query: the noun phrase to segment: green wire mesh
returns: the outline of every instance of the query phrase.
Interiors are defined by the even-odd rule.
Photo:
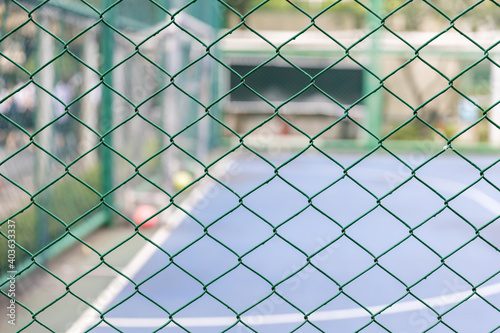
[[[479,32],[498,29],[500,4],[495,1],[404,1],[186,0],[182,1],[152,0],[5,0],[0,5],[0,128],[1,132],[0,193],[0,265],[2,308],[12,300],[32,318],[15,331],[45,330],[56,331],[45,323],[44,312],[69,295],[88,308],[93,303],[72,290],[89,273],[105,266],[131,283],[142,297],[141,286],[151,278],[141,281],[128,278],[109,258],[137,238],[158,247],[143,228],[150,219],[136,225],[130,214],[126,193],[154,193],[161,203],[156,216],[176,208],[202,226],[205,233],[174,255],[158,248],[171,259],[167,267],[176,266],[202,285],[206,293],[234,313],[234,322],[223,331],[242,325],[251,331],[258,331],[240,317],[245,314],[210,293],[210,287],[175,263],[178,255],[210,234],[208,229],[240,207],[259,217],[273,229],[273,235],[242,255],[221,243],[238,258],[239,263],[269,283],[269,294],[249,308],[257,306],[272,296],[278,296],[305,317],[293,331],[308,327],[324,331],[308,318],[319,308],[306,312],[277,291],[282,284],[310,268],[318,271],[337,286],[338,292],[329,301],[343,295],[369,313],[371,320],[356,332],[373,325],[386,332],[391,332],[377,317],[406,296],[415,297],[436,315],[427,331],[439,326],[457,332],[443,317],[475,295],[483,300],[499,315],[500,309],[476,291],[499,274],[498,270],[478,285],[469,281],[446,262],[452,255],[477,239],[499,252],[498,245],[482,236],[481,231],[498,222],[498,215],[479,228],[448,204],[480,182],[486,182],[497,192],[500,185],[487,176],[498,164],[499,158],[485,167],[475,164],[465,152],[498,153],[500,127],[493,75],[500,67],[497,36]],[[278,229],[307,209],[314,209],[342,229],[342,234],[309,255],[281,235]],[[292,217],[273,225],[245,203],[249,196],[276,178],[307,199],[308,204]],[[244,257],[277,236],[304,255],[303,265],[275,284],[245,264]],[[408,235],[378,256],[349,235],[349,229],[377,208],[389,213],[408,230]],[[315,198],[344,180],[351,180],[376,202],[363,215],[343,225],[315,206]],[[347,238],[373,257],[373,263],[349,281],[341,285],[314,263],[314,258],[331,245]],[[376,267],[381,269],[405,286],[406,295],[374,313],[344,290]],[[311,196],[280,173],[288,164],[312,150],[342,169],[342,175]],[[395,214],[382,202],[410,182],[417,182],[435,194],[445,204],[432,216],[415,226]],[[209,179],[235,194],[238,204],[206,225],[178,204],[189,194],[189,188]],[[378,261],[408,241],[417,241],[439,257],[440,264],[410,286]],[[419,176],[419,171],[444,154],[452,154],[480,175],[452,198],[445,197]],[[440,213],[450,210],[473,229],[476,234],[444,257],[414,233]],[[444,312],[421,300],[412,290],[444,266],[466,282],[471,294]],[[247,193],[237,193],[214,171],[217,165],[244,152],[266,163],[274,172]],[[35,311],[9,294],[11,271],[17,279],[27,279],[35,272],[45,272],[65,286],[65,293]],[[380,195],[354,177],[351,170],[379,152],[400,161],[404,171],[389,181],[392,190]],[[96,254],[101,261],[70,281],[60,278],[48,265],[49,261],[77,244]],[[102,226],[115,227],[119,220],[135,229],[133,233],[102,251],[84,240]],[[272,80],[266,69],[287,68],[294,78],[278,77],[278,89],[289,86],[293,92],[277,98],[264,89]],[[319,114],[295,114],[291,108],[313,108],[309,93],[320,99]],[[197,300],[193,299],[179,309],[165,309],[150,298],[171,319],[156,331],[175,323],[176,314]],[[339,163],[332,152],[356,152],[360,157],[348,165]],[[272,17],[279,14],[288,29],[277,38],[272,32]],[[290,156],[282,163],[273,163],[267,152],[285,148]],[[332,90],[329,75],[340,75],[338,69],[351,70],[338,87]],[[185,169],[194,177],[179,187],[171,178]],[[254,139],[267,130],[284,137],[262,143]],[[425,150],[425,158],[414,163],[401,152]],[[6,254],[15,242],[15,266]],[[352,96],[334,95],[345,84]],[[101,322],[107,323],[106,314],[121,303],[101,314]],[[236,266],[214,280],[229,276]],[[11,231],[16,224],[14,243]]]

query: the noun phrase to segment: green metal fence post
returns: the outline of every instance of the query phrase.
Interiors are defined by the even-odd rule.
[[[10,9],[10,3],[8,0],[5,4],[4,11],[2,17],[2,21],[0,25],[0,38],[2,38],[5,34],[6,24]],[[1,65],[0,68],[0,74],[2,73],[1,70]],[[1,85],[0,88],[2,88]]]
[[[164,95],[162,120],[166,131],[170,136],[174,136],[178,132],[181,125],[179,100],[176,92],[176,88],[173,84],[177,81],[173,77],[176,73],[182,69],[181,48],[181,42],[177,33],[171,33],[166,39],[165,49],[166,55],[166,67],[171,76],[170,80],[171,84],[167,89]],[[172,145],[162,157],[162,162],[164,177],[164,182],[163,187],[169,192],[175,192],[171,180],[172,176],[181,168],[179,157],[179,151]],[[170,7],[169,9],[172,14],[178,10],[180,3],[174,0],[169,2]]]
[[[51,173],[51,157],[41,149],[37,149],[35,157],[36,167],[35,181],[39,189],[46,186]],[[36,128],[39,129],[47,125],[53,118],[53,99],[47,92],[40,92],[38,98],[38,103],[36,117]],[[52,60],[54,55],[54,38],[46,33],[39,33],[37,46],[38,54],[38,67],[43,66]],[[49,238],[48,228],[49,222],[47,213],[43,212],[41,209],[37,209],[37,223],[36,227],[37,239],[37,250],[47,245]],[[54,144],[54,135],[53,131],[54,125],[47,127],[35,136],[35,142],[40,146],[50,151]],[[39,84],[48,91],[54,91],[54,85],[55,73],[54,66],[47,66],[39,75]],[[45,192],[35,198],[35,202],[46,209],[49,203],[47,199],[47,192],[51,194],[51,188],[43,190]],[[42,11],[40,21],[44,27],[49,27],[51,22],[45,11]],[[43,254],[37,257],[38,261],[43,261],[44,256]]]
[[[113,82],[112,72],[108,72],[101,79],[105,85],[102,86],[101,113],[100,122],[101,134],[104,135],[101,140],[104,145],[102,151],[101,159],[102,163],[102,193],[105,194],[113,188],[113,152],[106,146],[112,146],[113,142],[113,138],[112,133],[106,133],[112,128],[113,118],[113,93],[106,85],[112,86]],[[101,73],[108,71],[113,65],[114,35],[112,29],[107,26],[103,26],[101,40],[102,60]],[[112,26],[114,22],[114,10],[112,9],[104,14],[104,18],[105,22]],[[102,199],[109,205],[113,205],[113,196],[111,192]],[[112,214],[108,209],[107,221],[108,225],[112,223]],[[106,8],[113,4],[114,0],[105,0]]]
[[[98,37],[96,29],[85,32],[84,38],[83,59],[86,64],[93,68],[98,68],[99,66],[98,51],[99,53]],[[81,113],[81,117],[84,122],[92,128],[97,128],[98,121],[96,111],[98,108],[98,102],[94,95],[98,92],[95,90],[90,93],[89,98],[82,99]],[[81,133],[81,142],[79,146],[79,153],[82,154],[91,149],[97,142],[97,141],[93,133],[86,128],[82,128]],[[91,70],[87,69],[82,72],[82,79],[83,91],[88,91],[98,84],[98,78]],[[84,160],[89,162],[91,160]]]
[[[383,95],[381,89],[377,90],[380,85],[380,78],[382,74],[382,56],[381,37],[382,31],[379,30],[374,33],[366,55],[369,60],[368,67],[378,78],[369,73],[365,69],[363,81],[363,96],[376,90],[370,97],[365,100],[366,118],[365,123],[372,134],[378,138],[382,135],[383,114],[384,116]],[[365,24],[368,31],[376,30],[381,24],[381,20],[371,13],[367,11]],[[381,16],[385,8],[385,0],[371,0],[371,7],[372,11]],[[370,135],[366,143],[370,147],[378,141]]]
[[[223,27],[226,14],[224,9],[220,3],[216,3],[211,9],[208,16],[210,20],[210,24],[214,27],[215,33],[215,37],[219,37],[219,32]],[[217,83],[212,85],[212,90],[211,92],[212,100],[215,100],[220,94],[220,90],[223,89],[220,83],[221,81],[222,71],[220,65],[211,70],[211,82]],[[217,147],[221,144],[221,140],[222,132],[220,127],[214,120],[210,131],[211,135],[209,145],[210,149]],[[223,109],[219,103],[211,107],[210,113],[214,116],[220,118]],[[222,57],[218,45],[212,46],[211,54],[218,58]]]

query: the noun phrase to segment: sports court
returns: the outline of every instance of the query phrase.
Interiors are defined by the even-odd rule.
[[[446,153],[420,172],[417,180],[412,178],[399,193],[386,194],[394,189],[388,178],[399,169],[400,161],[386,156],[373,155],[353,167],[359,156],[341,155],[335,158],[338,164],[349,168],[348,175],[356,179],[359,185],[343,174],[341,167],[322,155],[307,153],[288,162],[288,154],[270,160],[278,169],[257,158],[243,158],[232,161],[220,178],[228,188],[209,181],[192,191],[206,194],[199,199],[179,205],[193,217],[169,216],[173,229],[160,229],[153,239],[164,251],[152,250],[138,256],[128,268],[131,273],[127,275],[140,287],[135,292],[132,284],[119,279],[107,288],[111,294],[103,293],[101,312],[106,311],[106,322],[96,327],[95,332],[113,332],[116,328],[127,332],[164,331],[220,332],[224,331],[245,332],[255,330],[259,332],[294,331],[354,332],[366,326],[365,331],[376,332],[387,329],[393,332],[423,331],[434,326],[435,332],[447,332],[446,323],[453,323],[453,328],[459,332],[492,331],[498,326],[498,316],[491,305],[500,302],[500,284],[496,273],[499,253],[490,244],[498,244],[498,227],[492,222],[499,214],[499,193],[482,180],[464,192],[460,199],[451,199],[479,175],[459,157]],[[91,310],[81,320],[77,331],[99,322],[97,312]],[[473,156],[472,160],[483,168],[497,161],[492,157]],[[456,182],[457,175],[469,174],[471,178]],[[380,203],[361,186],[369,189],[375,196],[384,197]],[[447,165],[461,166],[442,174]],[[487,179],[498,179],[500,173],[492,172]],[[437,193],[430,191],[422,182],[432,186]],[[301,190],[289,191],[290,184]],[[165,309],[180,309],[169,314]],[[242,203],[236,193],[242,193]],[[324,188],[325,183],[334,185]]]
[[[10,0],[0,3],[0,301],[0,332],[130,333],[165,332],[309,332],[478,333],[500,331],[500,39],[500,5],[494,1],[448,1],[268,0]]]

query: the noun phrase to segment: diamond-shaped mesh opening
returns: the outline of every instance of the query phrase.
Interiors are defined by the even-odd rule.
[[[463,318],[464,313],[470,312],[472,307],[481,314],[478,318],[487,318],[490,316],[496,316],[497,308],[493,307],[489,304],[480,299],[475,298],[474,302],[466,303],[462,304],[442,318],[445,322],[450,323],[454,330],[464,330],[471,329],[489,331],[493,331],[498,327],[494,324],[483,321],[479,325],[475,325],[473,329],[470,323],[464,321],[458,318]]]
[[[343,288],[345,294],[347,295],[355,301],[366,306],[384,304],[390,304],[396,301],[405,294],[405,290],[404,285],[378,266],[375,266],[357,278],[352,282]],[[368,300],[369,294],[377,294],[378,296],[379,304],[371,304]],[[374,281],[377,281],[377,285],[384,286],[377,288],[373,288]]]
[[[444,75],[449,79],[453,79],[454,77],[459,75],[470,66],[474,64],[482,58],[484,54],[484,51],[473,43],[470,39],[464,37],[459,33],[453,30],[449,30],[435,38],[423,48],[421,49],[419,53],[421,57],[426,63],[432,67],[441,69],[438,71]],[[443,56],[439,57],[433,56],[434,50],[440,45],[445,45],[451,43],[462,46],[468,53],[468,59],[452,65],[447,66],[437,65],[443,60]]]
[[[407,235],[407,228],[394,216],[381,208],[376,208],[351,225],[347,230],[347,234],[359,244],[359,243],[371,253],[376,256],[380,255],[391,249]],[[382,233],[382,237],[372,237],[378,233]],[[392,231],[389,234],[388,230]]]
[[[235,252],[240,255],[249,252],[272,236],[272,228],[260,218],[246,209],[239,206],[234,212],[225,216],[210,227],[209,234],[217,240],[223,243],[229,247]],[[234,235],[248,235],[242,239],[235,239]],[[231,217],[236,215],[242,218],[237,220]],[[250,232],[257,230],[260,232],[254,233]]]
[[[446,28],[447,22],[439,17],[433,17],[433,26],[428,25],[429,21],[428,18],[430,13],[432,13],[432,9],[423,2],[409,2],[401,0],[397,0],[387,4],[387,11],[391,14],[386,17],[385,26],[398,33],[406,31],[426,31],[438,29],[439,27]]]
[[[270,294],[269,288],[270,284],[260,276],[244,266],[240,265],[208,286],[207,293],[208,294],[222,304],[234,312],[241,312],[255,305]],[[252,281],[254,288],[250,289],[242,287],[246,281]],[[232,279],[238,283],[230,288],[227,288],[227,281],[232,280]],[[238,297],[233,297],[236,293]]]
[[[283,42],[292,38],[308,28],[311,24],[311,19],[292,3],[282,4],[275,0],[265,2],[261,2],[261,10],[263,11],[267,9],[270,10],[279,7],[290,12],[290,15],[294,15],[295,20],[294,25],[289,25],[288,31],[284,34],[283,39],[275,40],[268,34],[268,29],[266,29],[266,22],[261,20],[250,20],[255,17],[257,13],[255,12],[249,15],[249,22],[245,26],[259,34],[264,39],[270,40],[274,45],[276,47],[280,46]]]
[[[392,273],[407,285],[412,285],[428,275],[431,272],[440,265],[439,257],[419,241],[413,238],[410,238],[398,246],[392,249],[379,260],[380,265]],[[410,265],[412,266],[411,270],[407,267]]]
[[[293,267],[294,263],[300,263],[303,257],[300,252],[293,248],[285,241],[278,237],[274,237],[258,247],[244,257],[244,261],[247,265],[270,281],[276,283],[285,278],[293,272]],[[272,255],[268,255],[265,261],[262,260],[262,253],[272,253]]]
[[[307,266],[298,267],[295,271],[291,273],[289,278],[282,284],[277,287],[276,292],[290,302],[303,311],[308,313],[324,304],[337,294],[337,284],[327,277],[321,272],[311,266],[307,265]],[[318,289],[326,290],[325,292],[317,293]]]
[[[464,247],[455,252],[447,261],[449,263],[449,267],[466,278],[469,281],[474,284],[479,284],[487,279],[499,271],[494,267],[488,267],[488,262],[491,260],[497,260],[498,254],[488,243],[484,247],[485,242],[479,239],[476,239],[469,243]],[[470,255],[476,251],[481,251],[482,255],[481,259],[476,258],[472,259]],[[474,267],[474,271],[466,272],[464,266]]]
[[[278,178],[274,178],[273,180],[254,191],[245,197],[245,206],[275,226],[279,225],[283,221],[293,216],[307,206],[307,198],[297,191],[288,191],[289,185],[284,181]],[[261,192],[271,192],[275,193],[272,200],[265,202],[261,201]],[[280,207],[277,209],[273,210],[269,209],[266,209],[266,206]],[[284,189],[288,189],[285,193]]]
[[[500,4],[496,1],[447,1],[197,0],[184,1],[148,0],[89,0],[53,1],[11,0],[0,4],[0,277],[0,332],[41,332],[442,332],[497,331],[500,306],[499,228],[500,64],[497,41]]]
[[[321,249],[326,243],[325,232],[329,237],[333,238],[340,235],[340,228],[334,221],[323,214],[312,208],[309,208],[304,211],[282,226],[279,230],[281,235],[288,241],[292,243],[304,252],[309,254],[314,253]]]
[[[0,63],[6,70],[22,77],[27,77],[27,73],[23,72],[23,68],[33,71],[33,65],[29,63],[30,55],[34,52],[35,42],[33,38],[33,33],[37,28],[31,21],[24,24],[18,21],[19,26],[17,27],[14,22],[5,21],[5,26],[7,26],[4,31],[5,35],[3,37],[1,50],[2,54],[0,58]],[[23,14],[18,11],[12,11],[18,16]],[[13,30],[8,31],[9,27]]]
[[[470,187],[466,190],[458,197],[449,203],[449,207],[462,216],[472,225],[478,228],[480,228],[498,217],[498,209],[485,204],[490,201],[494,202],[498,200],[499,191],[483,180],[479,182]],[[469,205],[476,205],[475,211],[479,213],[474,216],[470,215],[466,210]],[[475,198],[466,203],[465,204],[464,198]]]
[[[401,68],[387,79],[385,80],[387,88],[396,96],[404,101],[405,104],[409,105],[416,110],[426,104],[435,97],[439,96],[442,92],[448,90],[448,83],[447,79],[443,77],[422,60],[417,58]],[[416,73],[419,73],[419,80],[427,80],[423,86],[415,86]],[[400,82],[407,82],[407,84],[401,86]]]
[[[455,6],[445,5],[437,6],[426,1],[424,1],[428,4],[438,13],[444,17],[450,20],[454,20],[460,17],[462,13],[472,9],[472,8],[479,4],[476,1],[465,0],[461,1],[458,1]]]
[[[314,266],[329,276],[340,284],[344,285],[346,283],[357,277],[367,269],[373,265],[373,257],[368,254],[367,251],[361,248],[346,237],[343,237],[339,239],[327,239],[322,249],[312,257],[311,261]]]
[[[311,36],[314,36],[314,40],[310,41],[316,48],[320,43],[323,44],[328,45],[333,55],[334,53],[346,48],[342,43],[344,40],[342,39],[338,40],[327,34],[325,34],[323,30],[326,27],[320,24],[315,21],[316,25],[312,26],[307,29],[307,33]],[[303,34],[299,34],[294,38],[286,42],[287,43],[280,48],[287,57],[289,53],[292,54],[293,50],[297,50],[303,42],[307,42],[308,36]],[[310,50],[315,52],[315,49]]]
[[[402,186],[397,188],[393,193],[382,201],[383,206],[411,227],[414,227],[420,224],[432,216],[444,206],[439,197],[424,185],[415,179],[411,179]],[[412,202],[412,206],[416,206],[419,207],[417,212],[408,215],[409,207],[397,202],[397,200],[402,200],[405,202]]]
[[[84,185],[80,179],[76,179],[66,174],[64,177],[60,178],[50,187],[46,188],[35,198],[35,202],[37,202],[64,223],[69,224],[93,207],[99,204],[100,198],[98,194],[88,185]],[[67,209],[70,207],[81,205],[82,205],[82,209]]]
[[[404,181],[411,175],[407,165],[397,157],[389,152],[382,152],[378,154],[365,155],[362,160],[359,160],[355,163],[349,166],[348,171],[349,179],[356,184],[368,195],[375,199],[376,198],[388,194],[396,187],[397,183],[392,179],[393,175],[398,175],[400,183]],[[379,182],[381,186],[375,187],[370,185],[375,182]]]
[[[432,248],[435,252],[442,256],[448,255],[465,243],[474,237],[474,231],[460,216],[448,209],[445,209],[421,226],[415,231],[415,235],[426,244]],[[442,242],[443,235],[447,235],[447,242]],[[427,231],[431,229],[435,231],[431,234]],[[450,229],[454,231],[448,233]]]
[[[345,178],[338,181],[334,182],[332,186],[327,189],[316,196],[313,201],[314,207],[324,214],[328,215],[338,223],[345,226],[367,213],[376,206],[376,200],[360,186],[351,180]],[[344,191],[350,191],[348,196],[340,194]],[[363,203],[362,205],[357,202],[359,198],[363,198]],[[336,198],[335,202],[332,202],[332,198]]]

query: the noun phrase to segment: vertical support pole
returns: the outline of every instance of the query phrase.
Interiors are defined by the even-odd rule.
[[[208,156],[209,150],[210,128],[210,119],[206,116],[203,120],[198,123],[197,151],[198,158],[202,161],[206,161]],[[202,61],[202,70],[200,74],[199,87],[199,99],[205,106],[211,103],[211,99],[210,95],[211,91],[210,83],[211,75],[211,71],[209,59],[205,58]],[[198,118],[204,117],[207,109],[198,105]]]
[[[41,91],[38,95],[38,107],[35,121],[37,130],[47,125],[53,118],[53,99],[48,93]],[[40,149],[36,149],[35,160],[36,158],[36,168],[35,180],[38,188],[40,189],[47,185],[50,174],[50,163],[51,157]],[[38,67],[43,66],[52,60],[54,55],[54,38],[45,32],[39,32],[38,45]],[[37,220],[38,247],[39,249],[47,245],[48,235],[48,217],[46,213],[39,210],[40,213]],[[54,91],[54,65],[49,65],[39,73],[40,79],[39,84],[48,91]],[[36,135],[35,142],[42,147],[50,151],[53,143],[53,126],[48,126]],[[48,28],[51,23],[49,19],[42,10],[40,21],[41,25]],[[37,200],[38,203],[45,207],[48,202]],[[38,259],[43,261],[43,256]]]
[[[164,115],[165,109],[165,98],[159,98],[157,102],[158,104],[157,106],[159,110],[159,119],[158,123],[159,127],[165,130],[165,119]],[[160,44],[164,47],[159,48],[160,52],[159,57],[160,66],[165,70],[167,67],[166,42],[166,38],[162,38]],[[163,87],[170,81],[166,80],[169,78],[162,72],[158,72],[155,78],[156,82],[156,89],[159,87]],[[162,10],[157,8],[155,12],[156,23],[160,22],[165,23],[167,22],[167,13]],[[167,140],[168,137],[162,132],[158,130],[158,143],[160,148],[162,148],[169,144],[169,140]],[[165,172],[165,167],[164,162],[166,162],[164,158],[160,158],[160,169],[161,181],[165,184],[164,178],[166,177]],[[167,94],[165,91],[163,95]]]
[[[114,89],[120,92],[125,92],[126,96],[131,96],[134,100],[136,94],[141,94],[143,90],[137,89],[138,84],[132,82],[138,71],[133,63],[133,58],[127,62],[119,66],[112,71],[113,85]],[[131,127],[133,132],[126,133],[125,131],[119,131],[113,135],[113,143],[117,148],[122,149],[131,144],[135,146],[132,148],[136,150],[137,140],[130,139],[136,136],[138,131],[137,126]],[[116,94],[112,94],[113,118],[116,117],[122,119],[123,115],[130,111],[131,106],[123,98]],[[114,47],[112,55],[115,65],[127,57],[124,46],[120,41],[116,41]]]
[[[164,91],[160,96],[163,96],[158,99],[159,117],[159,121],[158,123],[159,127],[166,131],[165,123],[166,119],[166,99],[164,96],[168,95],[168,90]],[[161,179],[163,186],[167,186],[167,163],[167,159],[163,157],[166,153],[161,155],[160,160],[160,167]],[[167,53],[166,46],[167,38],[162,38],[160,45],[164,45],[161,49],[161,57],[160,55],[161,66],[163,69],[168,71],[167,66]],[[165,147],[170,143],[167,136],[162,132],[158,132],[159,137],[158,138],[159,146],[161,149]],[[157,81],[162,88],[168,84],[169,82],[168,76],[163,73],[158,74]],[[164,188],[166,190],[168,189]]]
[[[165,99],[163,103],[164,107],[163,114],[165,127],[168,134],[171,136],[175,135],[179,130],[179,116],[180,112],[177,100],[176,88],[171,84],[167,89],[164,95]],[[172,77],[181,69],[180,48],[180,43],[178,33],[174,31],[167,36],[166,46],[167,62],[167,71]],[[164,169],[164,186],[167,191],[172,192],[174,191],[171,180],[174,173],[180,170],[180,164],[178,150],[175,146],[171,146],[163,155],[164,159],[162,162]],[[175,78],[170,80],[175,83]],[[170,142],[167,143],[169,146]]]
[[[207,19],[211,19],[211,23],[214,33],[214,37],[219,36],[219,32],[226,20],[225,10],[221,4],[211,2],[212,7],[210,8],[209,14]],[[225,80],[221,66],[214,65],[216,66],[212,66],[210,82],[211,88],[211,94],[213,101],[220,95],[220,91],[227,91],[224,88]],[[210,142],[209,148],[212,149],[220,145],[222,134],[221,126],[214,121],[211,121],[210,134],[209,138]],[[220,102],[210,108],[210,114],[214,115],[215,117],[222,118],[222,113],[221,102]],[[211,48],[211,54],[218,58],[222,57],[218,44]]]
[[[113,152],[107,147],[113,145],[113,138],[112,133],[107,133],[111,130],[113,122],[113,92],[105,85],[112,86],[113,82],[112,72],[105,73],[113,66],[114,32],[107,25],[102,25],[101,49],[102,51],[102,61],[101,74],[107,73],[100,79],[103,81],[102,92],[100,126],[101,133],[102,151],[101,161],[102,165],[101,179],[102,183],[102,193],[107,194],[104,198],[105,203],[109,205],[113,205],[113,194],[108,192],[113,188]],[[110,25],[114,25],[114,10],[112,9],[104,15],[104,21]],[[112,225],[112,215],[111,210],[107,209],[107,221],[108,225]],[[113,0],[106,0],[106,7],[112,5]]]
[[[376,77],[364,70],[363,83],[363,95],[367,95],[375,90],[379,87],[380,83],[379,79],[382,75],[382,55],[381,38],[382,32],[379,30],[372,35],[371,40],[370,49],[366,51],[366,55],[369,60],[368,65],[371,72],[375,74],[378,78]],[[383,118],[384,114],[383,109],[383,91],[379,89],[364,101],[365,107],[365,123],[369,131],[379,139],[382,134]],[[367,11],[366,18],[367,31],[372,31],[378,28],[381,23],[377,17],[371,13]],[[385,0],[371,0],[371,9],[380,16],[384,13],[385,5]],[[366,145],[370,148],[379,141],[368,134],[368,139]]]
[[[4,9],[3,14],[2,21],[0,25],[0,39],[4,37],[5,36],[6,24],[7,20],[10,10],[10,1],[6,1],[4,5]],[[1,66],[0,68],[0,75],[1,73]],[[0,88],[2,88],[1,85]]]
[[[99,92],[103,87],[100,87],[93,90],[87,97],[82,100],[82,121],[90,127],[97,130],[97,112]],[[83,59],[86,64],[95,69],[98,69],[98,60],[99,48],[96,29],[91,29],[85,33],[84,38]],[[81,136],[81,143],[79,146],[79,154],[83,154],[93,147],[96,143],[95,135],[83,126]],[[83,91],[86,92],[99,83],[98,77],[90,69],[84,68],[82,76],[83,76]]]
[[[492,62],[491,67],[491,73],[490,78],[491,82],[490,86],[491,102],[492,105],[496,103],[500,100],[500,68]],[[500,131],[497,127],[490,123],[489,125],[488,134],[490,144],[495,147],[500,147]],[[500,105],[497,105],[488,112],[488,118],[498,126],[500,126]],[[500,64],[500,56],[496,54],[493,58],[496,63]]]

